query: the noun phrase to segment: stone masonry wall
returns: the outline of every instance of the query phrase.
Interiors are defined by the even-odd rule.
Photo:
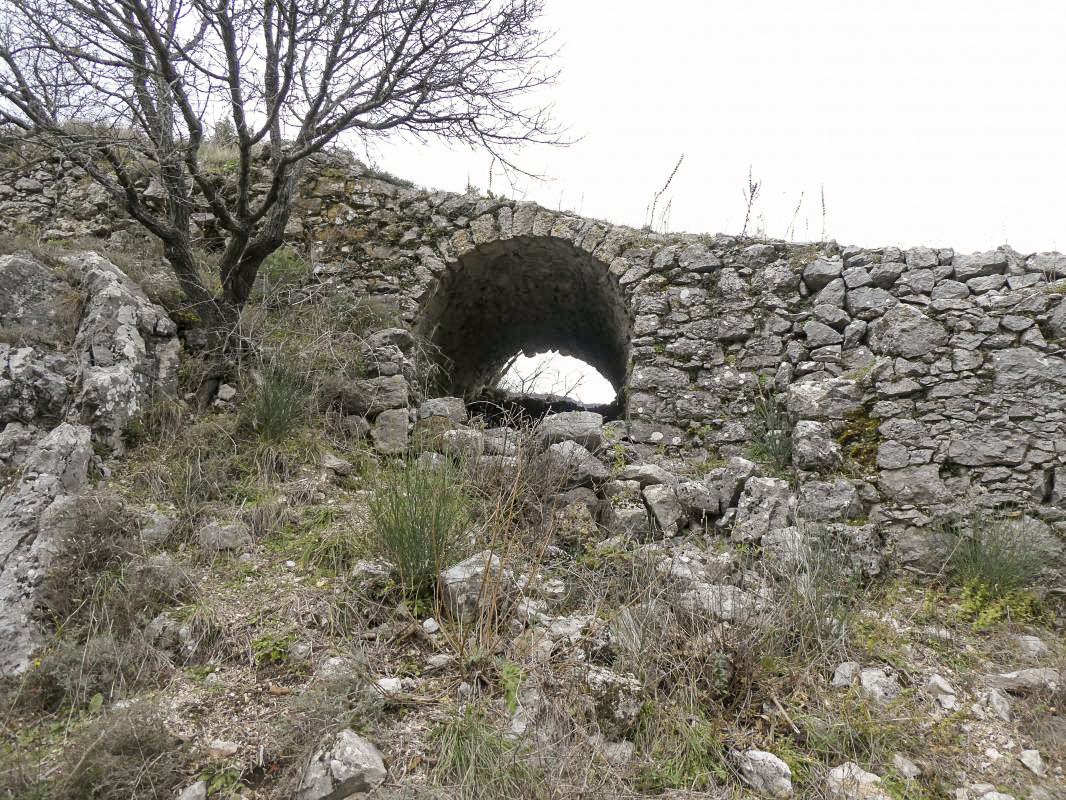
[[[643,457],[696,463],[748,452],[758,396],[780,404],[793,434],[793,461],[799,480],[842,476],[859,484],[873,520],[900,527],[923,524],[967,498],[988,505],[1021,504],[1060,530],[1066,528],[1066,279],[1066,256],[1055,253],[1019,254],[1008,248],[967,255],[944,249],[860,248],[710,236],[653,234],[506,199],[428,191],[373,175],[350,159],[330,157],[311,163],[288,233],[316,254],[316,279],[354,299],[370,297],[393,304],[406,323],[439,346],[468,390],[520,347],[553,347],[581,356],[614,380],[625,405],[618,431],[624,445]],[[121,242],[132,227],[77,170],[54,166],[0,189],[0,218],[9,230],[35,224],[53,239],[96,234]]]

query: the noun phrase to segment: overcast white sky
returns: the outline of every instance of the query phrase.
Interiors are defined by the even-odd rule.
[[[826,235],[844,244],[953,246],[964,253],[1008,243],[1022,252],[1066,248],[1066,1],[1048,0],[548,0],[548,26],[556,31],[562,77],[550,94],[558,116],[581,141],[567,148],[530,148],[519,157],[525,168],[548,176],[544,183],[523,181],[515,192],[497,175],[492,190],[636,227],[644,224],[649,202],[683,152],[686,158],[664,200],[671,200],[670,231],[738,233],[744,218],[743,190],[750,165],[763,190],[752,222],[773,237],[785,237],[803,193],[792,239],[821,239],[823,224],[820,195],[824,186]],[[391,143],[377,148],[378,166],[427,186],[460,191],[469,183],[487,189],[490,159],[486,155],[434,145]]]

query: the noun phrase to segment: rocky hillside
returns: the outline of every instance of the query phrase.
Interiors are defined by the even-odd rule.
[[[931,465],[940,452],[899,420],[927,376],[958,371],[931,353],[893,356],[878,385],[900,383],[892,420],[823,411],[867,389],[806,346],[792,407],[782,407],[756,377],[714,391],[736,394],[735,417],[674,443],[635,422],[578,410],[531,420],[509,407],[488,410],[445,395],[438,341],[416,322],[418,303],[397,276],[366,250],[337,266],[313,248],[291,247],[273,256],[242,322],[243,349],[209,408],[193,404],[209,356],[149,248],[121,237],[86,253],[67,244],[12,241],[0,261],[0,594],[3,743],[0,752],[0,796],[15,798],[599,798],[603,797],[1032,800],[1066,797],[1066,689],[1060,498],[1041,491],[1037,508],[953,499],[951,515],[910,502],[893,518],[870,467],[882,458]],[[1004,467],[996,455],[972,470],[1008,495],[1062,452],[1054,436]],[[782,355],[755,359],[755,340],[732,338],[704,367],[775,377]],[[972,333],[978,354],[1029,347],[1045,322],[1043,306],[1015,333]],[[923,346],[929,340],[904,303],[879,329]],[[1039,439],[1041,423],[1016,399],[995,420]],[[674,414],[688,390],[652,382],[634,391],[668,398]],[[655,313],[686,330],[697,322],[666,305]],[[23,195],[52,192],[44,174],[13,190]],[[826,253],[812,273],[844,267],[843,255]],[[949,459],[951,488],[971,484]],[[736,254],[777,244],[732,242]],[[934,427],[946,443],[952,426],[946,414]],[[1058,345],[1045,343],[1036,359],[1055,360]],[[902,518],[907,537],[885,535]],[[908,542],[921,560],[899,557]]]

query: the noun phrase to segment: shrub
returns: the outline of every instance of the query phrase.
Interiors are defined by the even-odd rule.
[[[768,566],[774,589],[774,601],[765,632],[772,647],[765,648],[764,653],[786,659],[799,658],[810,664],[832,661],[842,655],[848,629],[859,611],[864,590],[858,578],[841,565],[847,563],[848,543],[838,541],[828,530],[817,527],[803,527],[803,541],[789,557]]]
[[[137,524],[131,511],[113,494],[79,497],[58,524],[71,526],[58,540],[54,557],[42,584],[42,597],[54,623],[68,634],[84,639],[100,633],[122,637],[138,630],[163,607],[181,600],[188,593],[189,583],[184,570],[166,555],[146,556],[139,538]]]
[[[158,658],[140,638],[121,640],[102,633],[81,643],[69,637],[61,637],[39,656],[33,665],[23,676],[15,697],[20,707],[52,712],[66,705],[76,708],[88,706],[123,695],[127,688],[141,682],[143,677],[157,672],[162,666]]]
[[[180,741],[166,730],[164,717],[156,707],[141,702],[113,714],[81,732],[67,749],[66,762],[50,796],[58,800],[122,800],[127,798],[170,799],[185,780],[188,755],[182,750]]]
[[[178,738],[167,732],[163,716],[154,704],[142,701],[102,716],[95,713],[73,729],[68,740],[64,731],[64,747],[57,763],[50,764],[40,759],[41,752],[23,748],[16,740],[10,749],[0,747],[0,797],[21,800],[124,800],[142,797],[146,800],[171,800],[181,785],[186,782],[189,759]]]
[[[460,537],[467,519],[465,511],[466,496],[465,485],[451,465],[430,465],[414,459],[408,459],[384,469],[377,490],[369,503],[370,516],[383,556],[394,564],[405,592],[412,597],[423,596],[433,589],[438,573],[450,564],[459,549]]]
[[[283,246],[269,255],[264,261],[261,267],[261,272],[266,280],[274,286],[291,286],[300,284],[310,275],[312,268],[310,264],[292,248],[288,246]]]

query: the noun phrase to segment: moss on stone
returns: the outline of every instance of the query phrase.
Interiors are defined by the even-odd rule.
[[[870,415],[868,408],[863,408],[849,414],[845,419],[844,425],[837,437],[837,441],[841,446],[843,453],[848,461],[861,468],[864,473],[875,472],[877,455],[880,442],[879,421]]]

